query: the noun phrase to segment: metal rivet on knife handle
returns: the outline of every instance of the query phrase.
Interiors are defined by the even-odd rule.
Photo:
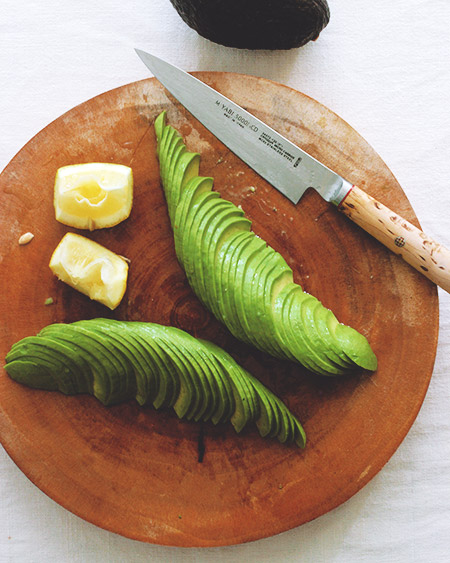
[[[403,258],[409,264],[447,292],[450,292],[450,251],[384,205],[354,185],[338,207],[340,211],[392,251]]]

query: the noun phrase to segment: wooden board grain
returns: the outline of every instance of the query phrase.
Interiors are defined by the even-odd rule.
[[[131,403],[106,408],[89,396],[67,397],[57,393],[30,390],[10,380],[3,370],[0,377],[0,438],[7,452],[34,484],[67,509],[98,526],[141,541],[177,546],[218,546],[260,539],[303,524],[342,504],[365,485],[386,463],[407,433],[422,404],[433,369],[438,329],[437,288],[311,192],[295,207],[232,154],[167,94],[154,78],[117,88],[70,110],[33,138],[9,164],[0,176],[0,316],[0,346],[3,359],[11,344],[50,323],[102,316],[171,324],[218,343],[283,399],[306,427],[308,442],[305,451],[260,438],[255,428],[248,428],[238,437],[231,427],[178,421],[173,411],[157,412]],[[201,173],[215,177],[215,187],[223,196],[242,206],[253,222],[254,231],[282,253],[294,271],[295,280],[334,311],[339,320],[365,333],[379,358],[379,370],[336,379],[314,376],[299,366],[273,359],[235,340],[197,301],[175,257],[173,240],[159,177],[153,119],[166,108],[169,122],[183,134],[189,148],[202,153]],[[131,260],[128,288],[122,304],[114,313],[54,279],[48,267],[50,255],[68,228],[55,221],[51,195],[58,166],[91,161],[117,162],[133,167],[136,195],[130,219],[115,227],[86,235]],[[294,90],[263,79],[238,74],[203,72],[196,75],[250,111],[328,165],[418,226],[407,198],[384,162],[348,124],[319,103]],[[36,238],[26,246],[17,245],[21,233],[32,231]],[[203,461],[199,462],[199,445],[204,447]],[[43,305],[52,296],[54,305]]]

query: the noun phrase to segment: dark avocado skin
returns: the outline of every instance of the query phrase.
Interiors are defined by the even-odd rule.
[[[93,395],[106,406],[134,399],[141,405],[151,405],[156,409],[172,407],[180,419],[218,423],[230,422],[238,434],[250,423],[255,424],[261,436],[276,437],[279,442],[304,447],[306,438],[301,424],[282,401],[237,363],[230,355],[213,343],[198,339],[179,329],[151,323],[96,318],[69,323],[57,323],[46,326],[37,335],[24,338],[12,346],[6,357],[5,370],[12,379],[31,388],[62,392],[67,395],[86,393]]]
[[[170,0],[185,23],[206,39],[225,46],[246,49],[285,50],[300,47],[311,41],[316,40],[329,21],[330,11],[326,0]]]
[[[278,358],[293,360],[319,375],[340,375],[359,369],[373,370],[377,369],[377,359],[366,338],[351,327],[339,323],[333,313],[322,305],[319,300],[303,291],[300,285],[294,283],[292,270],[283,257],[252,231],[250,222],[245,220],[243,211],[214,191],[212,178],[187,177],[181,168],[174,183],[161,177],[174,232],[176,253],[192,288],[202,302],[230,331],[235,337]],[[165,123],[165,111],[154,120],[161,170],[169,169],[173,145],[179,147],[180,135],[173,135],[174,129]],[[203,186],[201,192],[196,186]],[[172,139],[168,144],[164,139]]]

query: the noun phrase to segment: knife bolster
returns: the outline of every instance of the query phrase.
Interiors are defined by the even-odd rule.
[[[333,193],[328,197],[323,196],[326,200],[330,202],[339,207],[343,202],[352,190],[354,186],[346,180],[341,178],[340,183]]]

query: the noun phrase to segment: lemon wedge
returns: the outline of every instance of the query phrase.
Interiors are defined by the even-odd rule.
[[[130,216],[133,198],[133,176],[131,168],[122,164],[93,162],[89,163],[70,165],[59,168],[56,174],[54,190],[54,203],[56,220],[64,224],[75,228],[92,230],[114,226]]]
[[[61,280],[80,292],[112,309],[118,306],[126,290],[128,271],[128,265],[126,260],[103,246],[83,236],[73,233],[67,233],[61,240],[53,253],[49,265],[53,273]]]

